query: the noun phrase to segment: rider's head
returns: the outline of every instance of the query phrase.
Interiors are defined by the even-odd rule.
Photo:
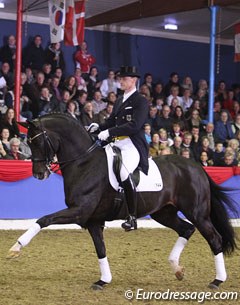
[[[125,92],[129,92],[135,88],[139,77],[140,77],[135,66],[122,66],[119,73],[121,89]]]

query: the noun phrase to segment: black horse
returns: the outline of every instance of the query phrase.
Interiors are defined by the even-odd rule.
[[[41,180],[48,177],[50,173],[50,166],[56,154],[63,175],[65,196],[67,208],[41,218],[27,231],[22,235],[10,250],[8,258],[19,256],[21,248],[27,245],[30,241],[42,228],[55,224],[65,224],[74,223],[88,229],[94,243],[99,261],[101,276],[100,280],[93,284],[93,289],[102,289],[104,285],[110,283],[112,278],[107,258],[103,235],[104,222],[119,219],[124,219],[127,213],[125,205],[115,200],[116,192],[109,183],[106,157],[104,149],[96,145],[89,134],[78,121],[65,114],[50,114],[24,124],[28,129],[28,142],[32,151],[33,171],[33,176]],[[155,159],[163,178],[164,190],[157,192],[137,192],[138,202],[137,217],[149,215],[157,222],[176,231],[179,237],[169,257],[169,261],[176,276],[181,281],[185,272],[179,264],[180,255],[196,227],[208,243],[214,255],[216,274],[215,279],[208,285],[212,288],[217,288],[226,278],[226,273],[224,265],[223,253],[231,253],[236,247],[234,232],[229,222],[225,206],[232,210],[235,208],[221,187],[216,185],[208,176],[201,166],[189,160],[176,155],[160,156]],[[184,220],[177,215],[180,210],[190,222]]]

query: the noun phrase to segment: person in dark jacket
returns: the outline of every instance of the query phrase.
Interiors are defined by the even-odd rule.
[[[42,38],[40,35],[36,35],[32,44],[29,47],[28,46],[24,55],[23,62],[25,67],[30,66],[33,71],[34,72],[41,71],[43,66],[45,62],[45,52],[41,44],[42,44]]]
[[[109,137],[114,138],[114,145],[120,148],[122,155],[123,165],[120,172],[120,176],[125,194],[129,212],[129,214],[122,226],[126,231],[137,229],[136,214],[137,209],[136,202],[136,192],[134,183],[132,179],[132,174],[139,164],[142,170],[147,176],[148,170],[148,144],[147,144],[144,132],[144,125],[147,120],[148,108],[147,100],[137,92],[136,86],[139,76],[135,67],[123,66],[120,70],[120,82],[121,88],[124,92],[123,96],[118,98],[114,105],[112,113],[105,123],[100,125],[101,132],[99,133],[98,138],[103,141],[108,139]]]
[[[16,40],[14,35],[10,35],[8,38],[8,40],[7,44],[2,47],[0,51],[0,58],[1,62],[6,62],[9,64],[10,68],[10,72],[13,72],[14,68],[15,61],[16,55]]]

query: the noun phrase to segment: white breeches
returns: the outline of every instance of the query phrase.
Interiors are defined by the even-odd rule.
[[[126,139],[115,141],[112,145],[119,147],[121,151],[122,157],[122,165],[121,169],[120,174],[121,181],[125,181],[128,177],[130,173],[134,173],[133,172],[137,167],[139,163],[140,159],[140,157],[138,151],[132,142],[130,138],[126,138]]]

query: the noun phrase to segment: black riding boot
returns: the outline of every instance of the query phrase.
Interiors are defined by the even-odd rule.
[[[134,183],[132,180],[130,174],[129,176],[126,180],[122,182],[122,184],[124,191],[128,208],[129,214],[129,215],[126,220],[122,225],[122,228],[126,230],[125,231],[135,230],[137,229],[137,225],[136,214],[137,204],[136,191]]]

